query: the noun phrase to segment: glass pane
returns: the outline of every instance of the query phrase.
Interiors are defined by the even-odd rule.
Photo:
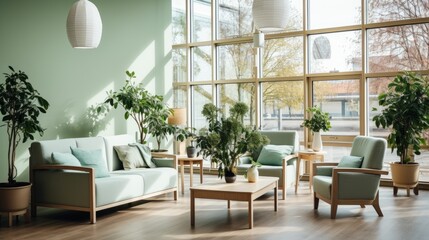
[[[362,62],[361,51],[361,31],[348,31],[350,32],[333,33],[327,34],[313,35],[309,36],[309,69],[310,73],[342,72],[349,71],[361,71]]]
[[[185,86],[175,86],[173,90],[173,107],[176,108],[186,108],[187,106],[187,87]]]
[[[368,0],[368,22],[370,23],[397,20],[411,19],[425,17],[429,17],[429,5],[427,1],[423,0],[392,0],[388,1],[384,0]]]
[[[192,0],[191,23],[192,42],[207,41],[211,41],[211,0]]]
[[[288,0],[289,2],[289,7],[290,11],[286,14],[288,14],[288,21],[285,27],[285,31],[275,32],[269,32],[265,34],[275,34],[285,32],[298,31],[303,30],[303,1],[292,0]]]
[[[265,45],[263,53],[263,77],[273,77],[292,76],[303,75],[303,37],[294,37],[290,38],[274,39],[265,41]]]
[[[251,78],[252,76],[253,58],[254,60],[252,44],[245,43],[247,44],[239,44],[220,46],[218,48],[218,65],[217,78],[222,80],[227,79],[236,79]]]
[[[377,128],[373,120],[372,120],[374,116],[380,113],[382,109],[378,103],[378,95],[382,93],[387,91],[387,85],[394,79],[386,77],[384,78],[374,78],[368,79],[368,93],[369,91],[368,98],[369,96],[368,103],[368,114],[369,118],[368,121],[369,135],[377,137],[386,137],[390,133],[389,129]],[[373,108],[377,108],[377,111],[372,111]]]
[[[300,134],[300,139],[304,139],[303,130],[300,126],[304,118],[304,86],[303,81],[287,81],[283,82],[265,82],[261,84],[262,99],[262,103],[261,107],[262,115],[261,125],[263,130],[297,130]]]
[[[172,51],[173,71],[173,81],[176,82],[184,82],[187,80],[186,69],[186,53],[185,49],[173,49]]]
[[[191,113],[192,123],[192,127],[196,127],[194,128],[199,129],[206,127],[207,124],[205,119],[201,112],[202,112],[203,106],[207,103],[212,103],[212,89],[211,85],[194,85],[196,86],[192,86],[192,109]]]
[[[410,25],[394,27],[374,29],[368,30],[368,72],[375,72],[402,71],[407,70],[427,70],[429,67],[429,46],[428,42],[429,30],[429,24],[419,24],[417,25]]]
[[[308,23],[308,29],[316,29],[334,27],[361,24],[361,0],[309,0]]]
[[[252,33],[252,0],[219,0],[218,17],[218,24],[219,28],[218,37],[220,39],[233,37],[237,37],[249,35]]]
[[[211,47],[209,46],[206,46],[202,47],[195,47],[191,49],[192,53],[192,60],[193,58],[192,65],[192,71],[193,81],[211,80],[212,77],[211,70],[212,69],[211,64],[212,59],[211,56]]]
[[[172,3],[172,22],[173,40],[173,44],[176,44],[185,43],[186,29],[186,0],[173,0]]]
[[[359,135],[359,80],[332,80],[328,81],[313,81],[313,105],[318,106],[325,112],[329,113],[331,120],[331,125],[332,127],[327,134],[332,135]]]
[[[218,91],[219,106],[224,114],[224,116],[229,116],[229,108],[237,102],[242,102],[248,105],[249,109],[249,113],[246,116],[244,121],[246,125],[254,125],[255,123],[256,110],[255,91],[255,85],[250,83],[243,84],[226,84],[218,85],[217,89]]]

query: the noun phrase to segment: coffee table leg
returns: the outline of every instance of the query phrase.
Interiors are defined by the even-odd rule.
[[[274,211],[278,212],[277,211],[278,205],[278,195],[277,197],[278,191],[278,183],[276,182],[274,190]]]
[[[191,189],[191,214],[190,212],[191,216],[191,226],[194,226],[195,224],[195,202],[194,193]]]
[[[249,229],[252,229],[253,227],[253,199],[251,199],[250,201],[249,199],[248,206],[248,217]]]
[[[200,182],[202,185],[203,181],[203,167],[202,160],[199,165],[200,167]]]
[[[230,200],[227,200],[227,208],[230,209]]]

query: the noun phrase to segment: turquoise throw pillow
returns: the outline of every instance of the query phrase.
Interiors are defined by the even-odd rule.
[[[109,174],[108,169],[106,163],[103,159],[103,153],[101,149],[87,149],[77,148],[71,147],[71,151],[73,155],[77,158],[82,165],[83,166],[91,167],[94,168],[95,172],[95,178],[109,177]]]
[[[265,145],[262,149],[257,160],[257,162],[258,162],[263,165],[267,165],[282,166],[284,157],[291,154],[293,150],[293,146],[287,145]]]
[[[360,168],[362,164],[363,158],[364,157],[350,156],[343,156],[338,165],[338,167],[353,168]]]
[[[52,152],[51,157],[53,165],[54,164],[60,165],[77,166],[82,166],[78,159],[72,154],[70,153]]]

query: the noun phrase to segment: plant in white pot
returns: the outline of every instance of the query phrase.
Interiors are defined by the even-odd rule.
[[[307,109],[306,111],[311,114],[310,119],[305,119],[303,123],[302,122],[302,126],[306,127],[312,131],[313,132],[313,136],[312,149],[315,151],[320,151],[323,149],[320,131],[328,131],[331,127],[330,119],[329,118],[329,114],[322,111],[319,107],[315,106]]]
[[[251,165],[247,170],[244,175],[244,176],[248,181],[249,182],[257,182],[259,178],[259,172],[257,168],[261,166],[262,165],[258,162],[251,159]]]
[[[244,154],[253,149],[257,149],[265,144],[269,142],[268,138],[260,133],[253,127],[244,125],[244,118],[250,109],[245,103],[237,102],[230,109],[230,113],[229,117],[221,116],[220,111],[216,106],[210,103],[204,105],[202,112],[208,123],[208,127],[200,130],[197,139],[197,146],[200,150],[200,154],[205,158],[210,157],[212,162],[218,164],[218,175],[221,179],[224,175],[226,183],[231,183],[235,182],[237,170],[236,168],[240,157]]]
[[[6,126],[8,138],[8,183],[0,183],[0,212],[6,212],[14,215],[18,215],[26,213],[29,204],[31,183],[25,182],[16,182],[17,175],[16,160],[16,151],[19,144],[24,143],[28,140],[33,140],[36,133],[43,134],[44,130],[41,126],[38,120],[40,114],[45,113],[49,106],[48,101],[41,97],[38,91],[34,89],[25,73],[21,71],[16,72],[13,68],[9,66],[11,73],[5,73],[6,81],[0,84],[0,112],[2,116],[2,121],[4,124],[0,126]]]
[[[377,127],[388,128],[392,130],[386,139],[393,152],[395,148],[397,155],[401,160],[390,164],[395,196],[399,187],[407,189],[407,194],[409,197],[409,191],[412,187],[416,196],[418,193],[418,181],[419,165],[413,162],[411,156],[413,153],[419,156],[421,147],[426,142],[423,134],[429,127],[429,82],[427,78],[421,76],[411,72],[406,72],[395,77],[388,85],[387,91],[378,95],[378,101],[381,108],[381,113],[377,114],[373,119]],[[378,110],[374,107],[373,111]]]

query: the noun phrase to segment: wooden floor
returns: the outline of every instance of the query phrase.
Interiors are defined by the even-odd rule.
[[[85,213],[69,211],[48,209],[40,209],[38,217],[33,219],[31,223],[26,223],[22,220],[11,228],[7,227],[6,217],[2,217],[0,229],[0,239],[105,239],[119,240],[126,239],[223,239],[319,239],[413,239],[429,239],[429,191],[420,191],[420,196],[405,197],[405,190],[400,190],[398,197],[393,197],[391,188],[383,187],[380,192],[380,204],[385,217],[378,217],[373,208],[369,206],[363,210],[358,206],[339,206],[337,220],[330,220],[330,206],[321,201],[318,212],[313,210],[312,196],[306,184],[301,185],[296,196],[293,188],[288,188],[287,200],[279,200],[278,212],[273,212],[273,193],[266,194],[254,202],[254,229],[248,229],[247,212],[247,204],[243,202],[232,202],[230,211],[225,201],[196,199],[196,225],[194,229],[190,227],[189,195],[189,180],[185,179],[186,187],[185,195],[179,197],[178,201],[173,201],[172,195],[165,195],[130,207],[125,206],[111,210],[102,211],[97,214],[97,224],[89,224],[89,216]],[[205,181],[217,180],[215,176],[205,176]],[[196,185],[199,178],[195,175],[194,179]]]

